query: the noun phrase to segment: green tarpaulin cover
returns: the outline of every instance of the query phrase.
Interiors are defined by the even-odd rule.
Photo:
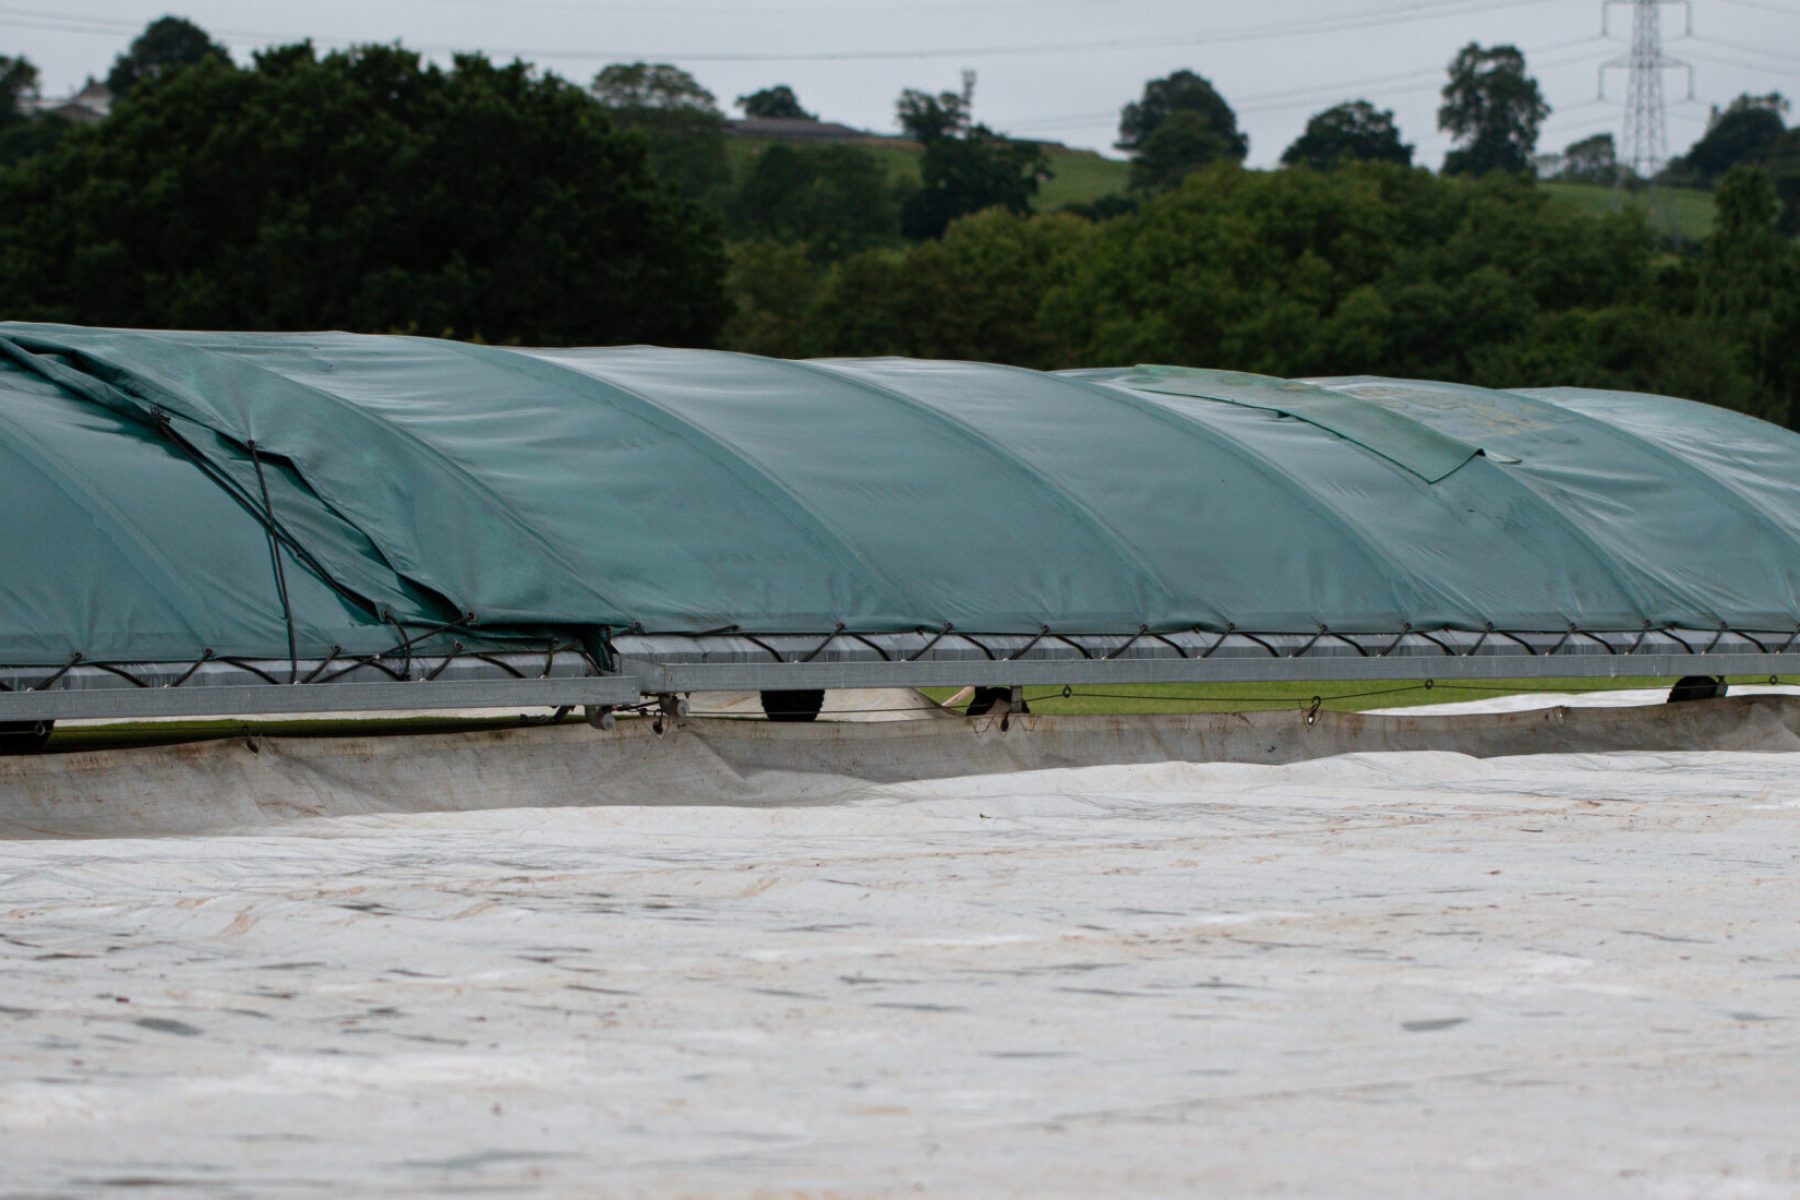
[[[1195,628],[1282,633],[1463,629],[1616,631],[1668,626],[1791,633],[1800,619],[1800,436],[1739,414],[1677,399],[1564,389],[1524,392],[1363,378],[1301,382],[1162,366],[1050,374],[985,364],[881,359],[790,362],[719,352],[639,348],[535,350],[344,334],[151,333],[0,323],[0,664],[193,659],[204,653],[285,659],[290,610],[300,655],[373,653],[444,626],[469,645],[587,631],[889,632],[951,625],[970,633],[1127,633]],[[289,598],[282,604],[267,518],[273,516]]]

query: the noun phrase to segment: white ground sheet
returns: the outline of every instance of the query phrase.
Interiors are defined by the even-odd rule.
[[[1557,707],[1587,708],[1661,705],[1667,701],[1670,689],[1665,687],[1581,692],[1575,693],[1527,693],[1429,705],[1431,715],[1454,715],[1529,711]],[[1734,697],[1760,695],[1800,696],[1800,687],[1789,685],[1754,685],[1732,684],[1728,694]],[[1372,710],[1371,715],[1423,715],[1425,710],[1417,707]],[[1446,695],[1468,694],[1447,690]]]
[[[1157,1195],[1789,1197],[1800,1182],[1800,754],[1634,753],[1493,758],[1416,752],[1353,755],[1285,766],[1161,763],[858,787],[800,807],[583,806],[318,817],[200,837],[0,840],[0,1193],[26,1195],[441,1195],[469,1191],[577,1196]]]

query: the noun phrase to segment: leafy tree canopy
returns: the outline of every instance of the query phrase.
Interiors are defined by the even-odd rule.
[[[931,94],[908,88],[896,103],[897,118],[904,129],[925,145],[920,165],[921,187],[902,201],[900,230],[909,239],[919,240],[940,238],[953,220],[992,207],[1002,207],[1019,214],[1029,212],[1041,180],[1049,176],[1048,160],[1038,144],[1012,140],[981,124],[973,123],[964,97],[955,93]]]
[[[1007,138],[978,123],[962,137],[940,137],[927,142],[920,166],[922,186],[904,200],[901,212],[901,232],[910,239],[930,239],[940,237],[955,219],[998,206],[1019,215],[1029,213],[1041,181],[1049,175],[1048,161],[1039,145]]]
[[[25,58],[0,55],[0,126],[27,116],[27,105],[38,96],[39,74],[35,65]]]
[[[1800,237],[1800,128],[1791,128],[1782,135],[1769,155],[1768,166],[1783,204],[1783,210],[1779,228],[1788,237]]]
[[[1738,165],[1762,163],[1771,156],[1785,131],[1783,115],[1787,107],[1787,101],[1777,93],[1766,96],[1741,95],[1722,111],[1715,107],[1705,135],[1671,169],[1675,178],[1687,177],[1704,185],[1710,185]]]
[[[801,148],[778,143],[767,147],[749,164],[728,208],[730,231],[735,238],[768,240],[803,247],[816,261],[831,261],[899,238],[898,200],[882,162],[861,147]]]
[[[1412,163],[1413,147],[1402,142],[1391,110],[1379,110],[1364,99],[1335,106],[1311,117],[1303,134],[1284,153],[1281,160],[1287,166],[1305,165],[1324,172],[1346,162],[1365,161],[1389,162],[1408,167]]]
[[[644,113],[654,111],[703,114],[715,117],[720,115],[714,95],[687,72],[670,64],[637,63],[613,64],[601,69],[591,84],[592,93],[608,109],[629,119],[641,119]]]
[[[1235,143],[1206,116],[1194,110],[1178,109],[1162,122],[1140,144],[1130,166],[1130,189],[1141,192],[1159,192],[1176,188],[1191,173],[1216,161],[1235,161]]]
[[[36,66],[25,58],[0,55],[0,169],[49,149],[69,130],[69,123],[60,117],[32,113],[31,104],[39,96],[39,75]]]
[[[724,123],[714,95],[689,73],[672,65],[641,63],[612,64],[599,71],[589,89],[619,127],[640,133],[649,139],[651,167],[657,175],[690,199],[705,199],[729,182],[730,172],[724,146]]]
[[[1445,158],[1444,173],[1478,175],[1497,171],[1512,174],[1529,174],[1541,124],[1551,111],[1535,78],[1527,74],[1525,55],[1513,45],[1503,45],[1488,49],[1470,42],[1451,64],[1438,117],[1439,129],[1453,135],[1460,144]]]
[[[1618,181],[1620,172],[1614,136],[1608,131],[1574,142],[1566,148],[1558,178],[1568,181],[1610,186]]]
[[[909,88],[901,94],[896,106],[898,122],[910,137],[925,143],[938,139],[965,135],[970,129],[970,116],[962,95],[947,92],[934,95]]]
[[[1774,182],[1766,171],[1754,166],[1737,166],[1725,177],[1716,194],[1717,217],[1714,234],[1707,245],[1701,276],[1706,313],[1718,323],[1721,340],[1738,345],[1743,363],[1766,383],[1779,410],[1773,417],[1800,429],[1800,362],[1793,350],[1800,342],[1800,249],[1778,229],[1781,206]]]
[[[1759,110],[1772,112],[1779,116],[1785,117],[1791,110],[1791,102],[1779,91],[1760,95],[1745,93],[1738,96],[1724,110],[1725,114]],[[1713,117],[1715,121],[1721,114],[1715,106]]]
[[[1117,148],[1134,152],[1141,151],[1148,139],[1177,111],[1186,111],[1196,114],[1216,138],[1224,152],[1217,156],[1242,161],[1248,154],[1248,137],[1239,131],[1236,114],[1208,80],[1189,70],[1184,69],[1146,83],[1141,99],[1127,104],[1122,111]]]
[[[479,56],[459,57],[447,71],[395,47],[367,47],[319,58],[309,44],[267,50],[246,70],[216,60],[157,76],[103,123],[73,133],[49,152],[0,173],[0,287],[14,316],[105,325],[239,329],[280,328],[394,331],[551,344],[641,341],[706,344],[726,316],[719,292],[724,260],[716,228],[700,212],[654,183],[641,139],[614,132],[598,103],[579,89],[516,64],[499,68]]]
[[[124,97],[140,84],[172,69],[208,61],[230,62],[229,52],[197,25],[181,17],[165,16],[152,22],[116,59],[105,81],[106,87],[117,97]]]
[[[816,115],[804,110],[792,88],[785,84],[780,84],[737,97],[736,103],[749,118],[801,119],[816,120]]]

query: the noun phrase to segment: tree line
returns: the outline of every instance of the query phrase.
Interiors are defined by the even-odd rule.
[[[307,44],[267,49],[242,66],[194,25],[164,17],[121,54],[106,78],[116,103],[106,120],[80,126],[35,114],[37,72],[21,58],[0,56],[0,290],[11,318],[159,327],[347,329],[545,344],[651,341],[797,356],[892,353],[991,360],[1044,368],[1156,361],[1295,375],[1376,372],[1517,387],[1563,383],[1662,391],[1741,408],[1800,427],[1800,256],[1791,237],[1800,149],[1782,97],[1746,97],[1723,110],[1666,181],[1717,186],[1717,231],[1704,246],[1674,245],[1633,210],[1592,216],[1555,203],[1533,181],[1546,102],[1516,48],[1467,46],[1450,65],[1438,122],[1457,142],[1439,175],[1416,167],[1391,113],[1357,100],[1315,114],[1272,172],[1244,169],[1249,144],[1227,100],[1194,71],[1152,80],[1122,110],[1117,146],[1132,158],[1127,188],[1060,212],[1037,211],[1053,163],[1044,148],[977,122],[965,93],[903,92],[895,117],[917,149],[916,178],[865,146],[770,144],[733,156],[717,100],[688,74],[665,64],[613,64],[586,85],[470,55],[440,67],[392,45],[321,54]],[[1628,185],[1609,144],[1588,139],[1555,162],[1559,177]],[[736,98],[749,117],[812,120],[791,87],[776,85]]]

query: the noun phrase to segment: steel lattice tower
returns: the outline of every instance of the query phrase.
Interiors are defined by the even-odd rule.
[[[1615,5],[1626,4],[1632,8],[1632,27],[1629,54],[1601,65],[1603,93],[1606,70],[1625,69],[1630,73],[1622,141],[1618,149],[1618,163],[1654,188],[1656,178],[1668,162],[1669,147],[1663,73],[1673,68],[1689,71],[1689,88],[1692,92],[1691,65],[1663,54],[1661,28],[1661,8],[1668,4],[1681,4],[1691,33],[1692,15],[1689,0],[1604,0],[1603,29],[1610,36],[1606,19]],[[1621,171],[1620,184],[1626,176]]]

